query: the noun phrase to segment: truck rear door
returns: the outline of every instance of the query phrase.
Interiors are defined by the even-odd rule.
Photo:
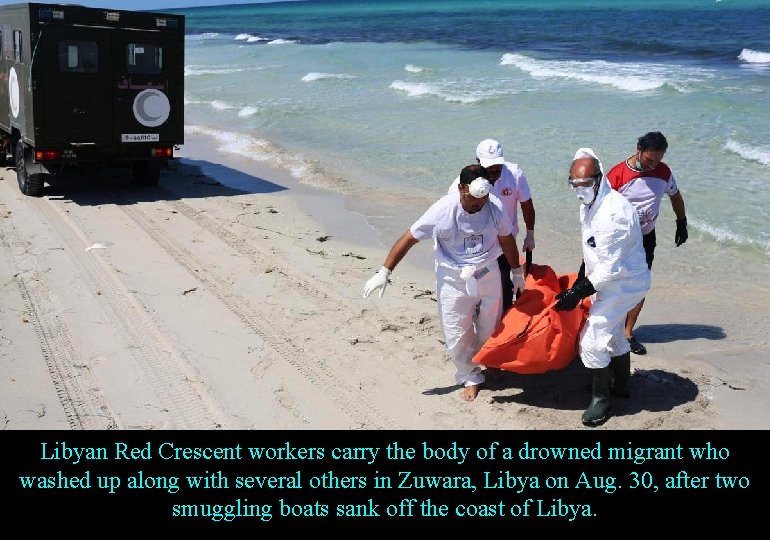
[[[174,36],[156,31],[128,30],[115,30],[112,43],[113,63],[117,71],[118,80],[114,111],[115,121],[114,127],[116,140],[129,144],[149,142],[172,143],[180,141],[178,132],[183,122],[182,80],[177,80],[182,73],[183,58],[174,46]]]
[[[42,30],[40,43],[33,60],[33,71],[38,74],[35,91],[36,101],[36,123],[41,130],[36,138],[38,146],[60,147],[104,145],[111,142],[113,136],[111,128],[113,122],[111,76],[112,46],[110,36],[112,30],[106,28],[64,27],[50,26]]]

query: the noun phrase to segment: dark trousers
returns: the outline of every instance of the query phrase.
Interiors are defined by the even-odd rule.
[[[512,306],[514,300],[513,295],[513,288],[510,276],[510,266],[504,254],[498,257],[498,263],[501,277],[503,314]]]

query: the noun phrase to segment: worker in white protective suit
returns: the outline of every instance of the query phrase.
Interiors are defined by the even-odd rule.
[[[412,246],[424,239],[432,238],[434,245],[437,299],[445,343],[456,369],[456,382],[463,386],[463,400],[474,401],[485,378],[480,365],[472,363],[472,358],[497,327],[502,315],[502,299],[500,273],[497,258],[504,253],[511,267],[511,277],[516,294],[522,292],[525,286],[516,242],[511,233],[511,223],[498,198],[490,194],[492,185],[484,176],[484,168],[479,165],[470,165],[462,169],[457,190],[444,196],[432,205],[392,246],[381,269],[365,283],[363,298],[378,289],[382,298],[390,274]]]
[[[629,397],[630,359],[630,345],[624,335],[625,314],[644,297],[651,285],[651,275],[646,261],[638,215],[633,206],[621,195],[612,189],[605,177],[601,162],[591,148],[579,148],[576,153],[570,169],[568,183],[580,202],[580,217],[582,228],[583,265],[573,286],[557,295],[556,310],[573,310],[583,298],[591,296],[592,303],[587,320],[580,334],[579,353],[584,365],[592,371],[592,400],[581,421],[588,426],[600,425],[610,416],[610,394],[622,397]]]

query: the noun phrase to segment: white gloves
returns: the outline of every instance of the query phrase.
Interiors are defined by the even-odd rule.
[[[525,289],[525,282],[524,277],[522,274],[522,268],[521,266],[517,268],[511,269],[510,274],[511,279],[514,298],[517,298]]]
[[[380,288],[379,298],[383,297],[385,289],[388,283],[388,278],[391,273],[390,270],[383,266],[376,274],[367,281],[364,287],[363,298],[368,298],[371,293]]]
[[[535,247],[534,230],[527,229],[526,235],[522,246],[522,250],[526,252],[527,251],[533,251]]]

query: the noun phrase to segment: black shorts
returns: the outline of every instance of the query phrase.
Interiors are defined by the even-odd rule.
[[[656,245],[656,236],[654,229],[648,233],[643,235],[643,245],[645,252],[648,269],[651,269],[654,257],[654,253]]]

